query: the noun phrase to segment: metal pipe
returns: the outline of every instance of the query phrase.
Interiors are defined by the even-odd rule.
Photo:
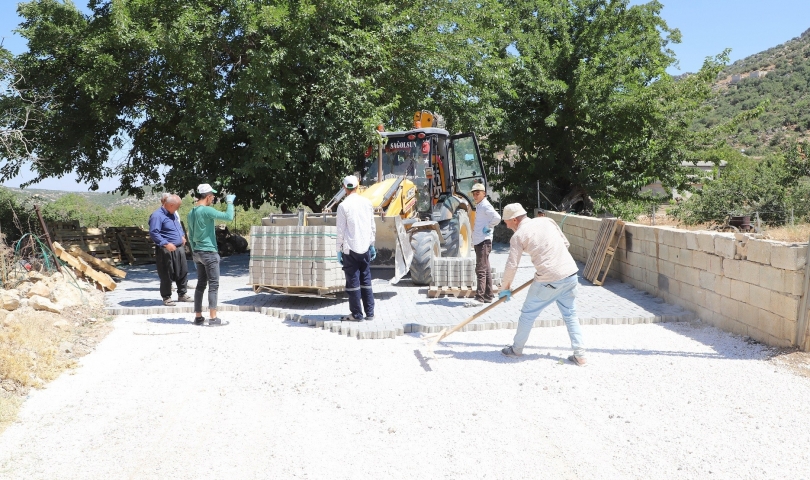
[[[382,172],[383,164],[383,147],[381,143],[378,148],[378,175],[377,182],[379,183],[383,181],[383,170]]]
[[[61,267],[57,258],[54,252],[50,235],[47,228],[38,205],[34,203],[34,208],[37,214],[39,221],[44,233],[48,247],[53,255],[54,253],[56,267],[58,272],[62,273]]]

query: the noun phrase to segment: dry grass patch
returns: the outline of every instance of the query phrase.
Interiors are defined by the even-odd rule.
[[[766,234],[769,239],[788,242],[806,243],[810,237],[810,224],[799,224],[801,225],[779,227],[770,229],[765,229],[764,233]]]
[[[763,225],[763,234],[765,238],[777,241],[800,243],[807,243],[810,238],[810,224],[800,224],[793,226],[768,227]],[[679,221],[678,219],[662,213],[655,215],[654,226],[672,227],[684,230],[695,231],[706,231],[717,225],[713,223],[706,223],[694,225],[687,225]],[[650,215],[640,215],[633,223],[650,226],[653,223]]]
[[[102,307],[80,306],[65,309],[62,315],[31,310],[13,313],[13,320],[7,316],[0,324],[0,433],[14,419],[25,397],[31,388],[42,388],[66,370],[74,367],[77,359],[92,350],[95,346],[111,329],[109,322],[112,317],[106,317]]]
[[[55,378],[66,368],[70,366],[72,361],[64,356],[58,355],[58,345],[70,337],[70,332],[53,326],[62,318],[58,315],[46,312],[35,312],[23,315],[0,330],[0,377],[3,381],[10,380],[23,387],[40,387],[46,382]]]

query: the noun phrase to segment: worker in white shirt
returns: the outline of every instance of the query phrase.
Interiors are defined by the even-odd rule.
[[[481,183],[475,183],[471,189],[471,193],[476,204],[476,212],[472,236],[472,240],[476,256],[476,265],[477,289],[475,300],[482,303],[489,303],[493,302],[492,277],[489,258],[492,248],[493,228],[500,223],[501,217],[487,199],[485,186]]]
[[[345,275],[347,292],[351,314],[343,317],[341,321],[353,321],[372,320],[374,316],[374,300],[371,282],[371,263],[376,257],[375,241],[376,229],[372,204],[368,199],[356,194],[359,183],[357,176],[351,175],[344,178],[343,185],[346,196],[338,207],[336,220],[337,232],[337,256]]]
[[[534,279],[522,308],[513,344],[500,350],[507,357],[517,357],[521,356],[536,318],[544,308],[554,302],[561,312],[574,353],[567,359],[576,365],[583,366],[587,365],[584,340],[575,305],[578,283],[578,267],[568,251],[569,243],[562,231],[555,221],[546,217],[528,219],[525,210],[518,202],[506,206],[503,211],[503,219],[507,227],[514,232],[510,242],[510,249],[502,280],[502,289],[498,297],[506,297],[506,302],[511,299],[511,286],[523,252],[528,253],[535,268]]]

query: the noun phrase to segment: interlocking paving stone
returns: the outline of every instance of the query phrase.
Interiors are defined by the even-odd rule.
[[[375,320],[359,322],[339,322],[340,318],[348,313],[348,300],[344,298],[330,299],[295,297],[262,293],[256,295],[248,283],[248,254],[222,258],[218,311],[254,311],[291,322],[295,322],[358,339],[394,338],[405,333],[436,333],[468,318],[482,307],[465,308],[470,299],[450,297],[427,298],[427,286],[414,286],[407,277],[393,286],[384,277],[372,280],[375,299]],[[581,278],[576,310],[582,325],[648,323],[695,320],[694,314],[609,277],[604,286],[596,287]],[[106,293],[106,310],[111,315],[181,313],[193,316],[193,303],[181,303],[174,307],[163,306],[159,291],[159,282],[154,265],[126,267],[127,276],[114,291]],[[521,291],[512,299],[465,326],[464,331],[474,331],[516,328],[525,293]],[[557,306],[550,306],[543,311],[535,322],[535,327],[551,327],[564,325]],[[513,288],[531,279],[534,271],[528,257],[524,256],[513,284]],[[509,246],[495,244],[490,263],[501,272],[505,265]],[[193,295],[196,282],[196,272],[191,262],[189,268],[189,295]],[[393,269],[373,270],[374,277],[393,276]],[[207,311],[207,293],[203,299],[203,309]]]

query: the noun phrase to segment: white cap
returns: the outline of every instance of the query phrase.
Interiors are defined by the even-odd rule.
[[[197,192],[201,195],[209,193],[214,193],[214,194],[218,193],[217,191],[212,188],[210,184],[204,183],[206,184],[199,184],[197,188]]]
[[[348,189],[354,189],[358,187],[359,185],[359,181],[356,175],[349,175],[343,179],[343,186]]]
[[[527,213],[520,203],[512,203],[514,204],[509,204],[504,208],[502,218],[504,220],[510,220],[523,215]]]
[[[475,183],[472,187],[470,191],[472,192],[479,191],[483,191],[485,192],[486,190],[483,184],[484,183]]]

